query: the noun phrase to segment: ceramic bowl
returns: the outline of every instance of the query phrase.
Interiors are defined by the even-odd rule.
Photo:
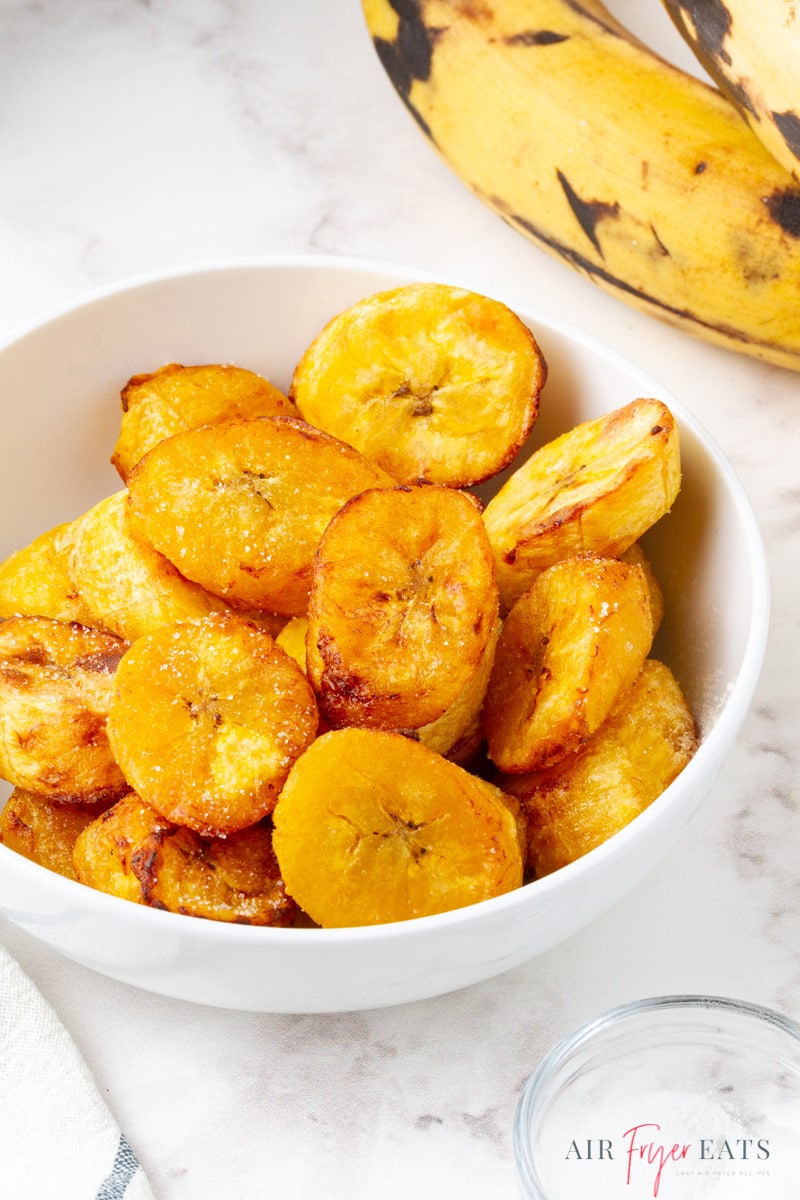
[[[442,994],[505,972],[567,938],[627,895],[677,840],[709,789],[746,716],[762,662],[768,623],[768,580],[762,541],[750,505],[731,467],[691,413],[641,369],[575,328],[503,297],[533,329],[550,367],[532,444],[643,395],[662,398],[680,424],[684,485],[671,513],[646,537],[646,549],[665,593],[667,615],[654,650],[676,673],[699,722],[702,745],[682,774],[645,812],[607,843],[562,870],[501,897],[443,915],[374,927],[335,930],[259,928],[200,920],[134,905],[57,876],[0,845],[0,913],[68,958],[115,979],[173,997],[234,1009],[299,1013],[374,1008]],[[5,451],[0,510],[0,555],[4,556],[59,522],[72,519],[120,485],[109,458],[118,430],[120,388],[131,375],[171,362],[238,362],[286,389],[298,357],[329,317],[366,295],[422,276],[392,267],[344,259],[287,258],[218,265],[141,279],[105,290],[38,325],[0,351],[0,373]]]

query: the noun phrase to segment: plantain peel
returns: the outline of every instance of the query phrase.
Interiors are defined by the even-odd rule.
[[[800,93],[798,89],[798,62],[800,58],[800,9],[785,0],[718,0],[712,4],[687,3],[683,0],[662,0],[676,27],[719,89],[737,107],[755,135],[775,159],[800,181]]]
[[[733,106],[720,93],[667,63],[626,31],[597,0],[482,0],[480,4],[425,0],[361,0],[379,58],[401,98],[428,139],[456,174],[513,228],[623,302],[714,344],[795,370],[800,369],[800,184],[764,147]]]

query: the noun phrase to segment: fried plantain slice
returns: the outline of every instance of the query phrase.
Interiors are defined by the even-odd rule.
[[[38,536],[26,546],[13,552],[0,565],[0,618],[22,615],[38,615],[66,621],[77,621],[86,625],[96,624],[93,615],[81,596],[70,575],[68,567],[72,523],[62,523]]]
[[[349,501],[331,521],[317,550],[308,614],[307,655],[308,672],[326,719],[333,728],[345,725],[412,731],[442,753],[463,735],[480,708],[496,644],[498,600],[492,555],[477,503],[467,494],[437,485],[367,491]]]
[[[618,557],[671,508],[680,487],[681,473],[678,428],[667,406],[656,399],[639,399],[611,413],[579,425],[539,449],[517,469],[487,505],[483,517],[496,558],[498,584],[503,604],[508,610],[542,570],[559,559],[587,551]]]
[[[532,333],[506,305],[470,291],[438,283],[417,283],[370,295],[331,320],[304,353],[295,370],[290,392],[302,417],[352,445],[402,483],[430,482],[462,487],[488,479],[511,462],[528,435],[538,415],[539,396],[547,375],[546,362]]]
[[[69,563],[70,574],[79,593],[93,615],[93,624],[98,623],[129,642],[172,622],[230,609],[224,601],[181,575],[171,562],[135,533],[128,518],[128,492],[123,489],[102,500],[73,523]]]
[[[168,821],[187,826],[204,836],[224,835],[256,823],[271,810],[292,763],[317,734],[318,712],[310,684],[296,664],[263,629],[233,614],[215,614],[167,626],[135,641],[119,664],[107,727],[111,745],[130,786]]]
[[[664,618],[665,608],[664,594],[650,562],[645,553],[640,543],[637,541],[623,553],[619,556],[622,561],[639,565],[644,573],[648,589],[654,638],[658,631]]]
[[[307,616],[296,616],[291,618],[275,636],[276,643],[283,648],[305,673],[307,668],[306,663],[306,642],[308,626]]]
[[[77,879],[73,863],[73,850],[77,838],[84,828],[100,815],[103,806],[86,806],[58,804],[16,787],[0,813],[0,840],[9,848],[44,867],[68,878]]]
[[[500,791],[418,743],[393,732],[349,728],[324,734],[295,762],[274,811],[274,847],[288,892],[318,925],[333,927],[368,925],[411,919],[462,907],[512,890],[521,885],[523,852],[515,815]]]
[[[119,434],[111,460],[124,482],[138,462],[157,443],[182,430],[233,418],[296,414],[295,406],[284,394],[264,377],[238,366],[225,364],[186,365],[170,363],[153,372],[134,375],[121,390],[122,415]]]
[[[641,566],[595,555],[581,555],[560,561],[541,573],[512,609],[503,626],[483,708],[483,720],[490,758],[503,772],[525,772],[549,766],[579,749],[603,722],[618,699],[638,676],[652,643],[653,633],[648,586]]]
[[[290,616],[306,612],[314,551],[329,520],[349,498],[368,488],[394,486],[394,481],[349,446],[293,417],[279,417],[225,422],[179,433],[160,443],[143,458],[129,479],[133,528],[165,556],[186,576],[236,607],[262,609]]]
[[[695,722],[679,685],[667,666],[656,660],[648,659],[637,679],[586,745],[577,753],[552,768],[531,774],[499,777],[500,786],[520,799],[528,837],[528,868],[537,876],[545,875],[577,859],[599,845],[634,819],[664,791],[691,759],[699,743]]]
[[[79,804],[110,802],[126,790],[125,780],[110,751],[106,727],[115,671],[127,644],[113,635],[78,624],[37,616],[21,616],[0,623],[0,775],[15,786],[56,801]]]
[[[224,838],[203,838],[189,829],[166,821],[134,793],[130,793],[83,830],[76,842],[73,856],[76,877],[86,885],[133,902],[195,917],[255,925],[289,925],[297,913],[297,905],[287,896],[273,850],[271,828],[264,822]]]

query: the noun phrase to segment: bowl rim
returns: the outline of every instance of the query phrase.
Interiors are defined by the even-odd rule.
[[[529,889],[534,887],[545,905],[551,893],[563,891],[565,884],[601,870],[606,858],[616,856],[641,826],[654,822],[672,793],[691,789],[706,760],[720,757],[720,746],[733,741],[746,716],[761,670],[769,632],[770,584],[765,544],[751,504],[737,473],[711,434],[683,403],[636,362],[581,327],[506,291],[494,296],[514,310],[527,323],[535,323],[581,345],[656,392],[712,458],[735,507],[752,576],[753,594],[749,628],[740,669],[702,743],[703,756],[695,755],[672,784],[633,822],[596,848],[556,872],[499,896],[439,914],[375,925],[334,928],[250,926],[210,920],[193,921],[191,929],[200,941],[212,943],[221,938],[227,943],[301,945],[403,940],[422,931],[451,932],[471,924],[485,911],[511,915],[525,905]],[[115,296],[202,275],[291,269],[386,275],[401,282],[436,281],[471,290],[481,290],[474,283],[445,272],[353,256],[324,254],[278,254],[204,260],[126,276],[82,293],[33,319],[0,345],[0,355],[57,322]],[[9,860],[33,880],[40,871],[54,900],[63,899],[63,908],[73,908],[72,901],[81,898],[103,912],[146,926],[156,922],[186,934],[186,916],[143,906],[89,888],[22,857],[0,843],[0,864]],[[23,913],[0,905],[0,914],[13,921]]]

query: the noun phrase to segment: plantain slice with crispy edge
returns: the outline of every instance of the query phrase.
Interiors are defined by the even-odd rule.
[[[283,648],[306,674],[307,669],[306,654],[306,645],[308,625],[307,615],[291,617],[275,636],[276,643]]]
[[[93,620],[126,640],[131,641],[175,621],[227,610],[229,606],[221,599],[181,575],[171,562],[135,533],[128,518],[128,492],[123,489],[102,500],[73,522],[69,563],[69,571],[76,588],[93,615]]]
[[[0,776],[15,786],[62,803],[88,804],[112,801],[128,788],[108,744],[107,723],[115,672],[127,644],[111,634],[75,623],[38,616],[21,616],[0,623]]]
[[[498,600],[492,555],[477,502],[468,494],[437,485],[367,491],[349,501],[331,521],[317,551],[308,613],[307,668],[324,716],[332,727],[352,725],[412,732],[443,753],[465,733],[480,709],[494,653],[498,622]]]
[[[529,869],[537,876],[547,875],[587,853],[627,825],[664,791],[691,759],[699,743],[696,725],[680,686],[667,665],[649,658],[636,681],[620,700],[589,742],[580,751],[547,770],[516,776],[500,776],[495,782],[520,800],[527,831]]]
[[[421,917],[458,908],[508,892],[521,885],[524,852],[514,809],[501,791],[422,745],[393,732],[349,728],[324,733],[294,764],[274,812],[274,845],[286,889],[317,925],[332,927],[372,925]]]
[[[579,749],[600,726],[617,701],[638,676],[653,642],[653,628],[648,584],[641,566],[595,555],[581,555],[558,562],[539,575],[531,588],[518,600],[503,625],[483,708],[483,721],[489,756],[502,772],[519,773],[547,767]]]
[[[284,394],[264,377],[238,366],[226,364],[185,365],[172,362],[153,372],[134,375],[121,390],[122,415],[119,434],[111,460],[124,482],[143,455],[160,441],[182,430],[233,418],[297,414],[294,405]]]
[[[532,332],[505,304],[467,290],[439,283],[415,283],[370,295],[333,318],[305,351],[295,370],[289,392],[303,418],[349,443],[404,484],[425,481],[461,487],[486,480],[511,462],[530,432],[538,414],[540,393],[548,375],[545,360]]]
[[[68,878],[77,879],[73,862],[73,849],[78,836],[86,826],[96,819],[104,809],[103,805],[60,804],[15,787],[0,814],[0,841],[10,849],[36,863]]]
[[[318,711],[311,687],[299,667],[264,630],[234,614],[215,614],[167,626],[137,640],[122,658],[117,673],[107,728],[113,751],[131,787],[168,821],[187,826],[204,836],[226,835],[256,823],[272,809],[292,763],[317,734]]]
[[[255,925],[289,925],[297,914],[297,905],[287,896],[272,846],[272,829],[263,822],[224,838],[203,838],[191,830],[166,821],[132,791],[90,824],[78,835],[73,855],[76,876],[83,884],[130,901],[195,917]]]
[[[86,625],[97,624],[91,611],[79,593],[69,571],[69,553],[72,523],[62,523],[36,537],[27,545],[11,553],[0,565],[0,618],[21,615],[38,615],[66,621],[77,621]]]
[[[619,556],[623,562],[627,562],[640,566],[644,574],[648,589],[651,616],[654,639],[662,623],[665,612],[665,603],[664,594],[653,568],[641,544],[637,541]]]
[[[541,447],[516,470],[485,508],[484,519],[496,560],[498,584],[503,604],[509,609],[543,569],[562,558],[588,551],[618,557],[670,509],[679,491],[681,476],[678,428],[666,404],[654,399],[639,399],[615,411],[583,423]]]
[[[129,479],[132,527],[171,561],[182,574],[239,609],[262,609],[292,617],[306,612],[314,552],[327,523],[349,498],[368,488],[394,486],[394,481],[350,446],[294,417],[278,417],[229,421],[181,432],[158,444],[139,463]]]

